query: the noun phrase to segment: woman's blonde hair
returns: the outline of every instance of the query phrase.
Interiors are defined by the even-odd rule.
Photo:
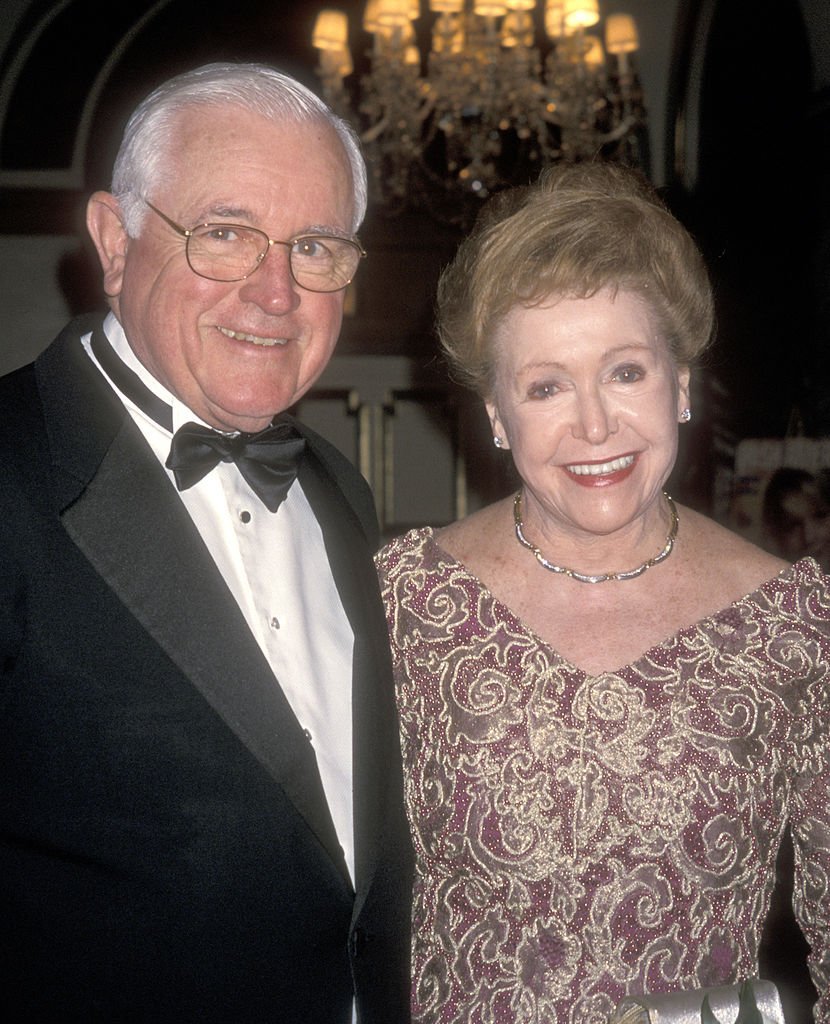
[[[438,289],[438,334],[455,376],[486,398],[492,394],[497,353],[492,349],[495,332],[503,318],[517,305],[531,306],[553,297],[589,297],[605,287],[635,292],[644,299],[677,366],[690,366],[712,340],[714,309],[710,280],[702,256],[688,232],[668,210],[645,178],[631,169],[608,163],[586,163],[546,170],[536,183],[496,194],[482,210],[472,231],[440,278]]]

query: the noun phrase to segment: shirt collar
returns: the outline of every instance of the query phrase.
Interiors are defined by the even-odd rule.
[[[136,355],[127,338],[123,327],[113,312],[109,312],[104,320],[103,329],[113,349],[126,366],[133,371],[152,393],[172,408],[173,432],[186,423],[193,422],[210,427],[208,423],[196,414],[155,378]],[[223,433],[237,433],[223,431]]]

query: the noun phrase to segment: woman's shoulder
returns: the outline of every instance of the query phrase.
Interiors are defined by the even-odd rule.
[[[431,571],[446,572],[447,563],[456,563],[452,552],[443,547],[439,539],[446,528],[437,529],[431,526],[421,526],[407,531],[388,540],[375,556],[376,568],[382,580],[386,580],[414,572]]]
[[[729,589],[736,589],[744,593],[750,592],[788,568],[791,564],[766,551],[746,538],[723,526],[712,519],[687,507],[681,507],[679,511],[681,526],[681,543],[687,560],[698,566],[711,585],[718,580],[728,582]]]
[[[382,575],[387,574],[402,562],[416,562],[423,558],[425,549],[432,543],[435,533],[434,529],[428,525],[411,529],[401,534],[389,538],[375,555],[375,563],[378,570]]]
[[[681,528],[684,534],[684,561],[690,586],[706,592],[705,602],[723,608],[770,587],[776,590],[823,592],[830,601],[830,580],[813,559],[805,558],[793,564],[771,554],[752,542],[709,518],[688,508],[680,508]]]
[[[512,530],[512,509],[513,497],[496,502],[481,509],[436,531],[435,537],[436,543],[456,560],[471,568],[475,572],[492,560],[497,562],[504,549],[503,540],[506,523]]]
[[[376,565],[382,582],[388,583],[413,573],[426,574],[431,581],[428,586],[439,585],[451,576],[457,579],[461,573],[473,584],[483,587],[482,574],[486,578],[493,574],[488,571],[493,561],[497,562],[505,546],[498,541],[504,534],[504,517],[509,514],[510,498],[440,528],[426,527],[415,528],[389,541],[376,556]]]

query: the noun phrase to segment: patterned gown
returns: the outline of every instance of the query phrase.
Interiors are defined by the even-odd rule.
[[[493,597],[480,581],[436,543],[431,528],[409,531],[377,556],[394,656],[410,818],[418,861],[413,911],[413,1017],[420,1024],[604,1024],[622,995],[728,983],[757,974],[757,951],[774,881],[774,862],[786,822],[790,821],[795,848],[795,913],[812,950],[809,967],[820,996],[815,1012],[818,1024],[830,1022],[830,755],[827,736],[830,723],[830,580],[807,558],[739,601],[656,645],[630,666],[591,677],[567,662]]]

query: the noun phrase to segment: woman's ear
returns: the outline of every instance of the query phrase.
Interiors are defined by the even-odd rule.
[[[116,300],[120,294],[129,240],[118,200],[108,192],[98,191],[91,196],[87,205],[86,222],[88,231],[96,248],[103,272],[103,280],[104,292],[110,300]]]
[[[677,415],[679,421],[682,417],[683,412],[690,408],[690,384],[691,372],[689,366],[683,366],[678,369],[677,378],[678,383],[677,406]],[[689,419],[686,415],[685,419]]]
[[[485,406],[491,426],[494,444],[497,448],[504,449],[509,449],[510,445],[499,414],[497,406],[493,400],[489,399],[485,401]]]

